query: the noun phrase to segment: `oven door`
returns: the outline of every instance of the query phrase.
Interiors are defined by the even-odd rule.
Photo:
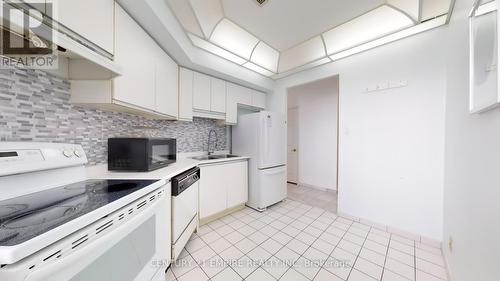
[[[49,264],[31,272],[24,281],[44,281],[48,280],[55,281],[93,281],[97,280],[118,281],[125,281],[164,280],[164,273],[170,261],[170,196],[162,196],[146,209],[107,234],[97,239],[78,250]],[[166,195],[170,194],[170,183],[165,188]]]
[[[176,139],[150,139],[149,142],[149,170],[152,170],[158,168],[164,167],[168,165],[176,162]]]

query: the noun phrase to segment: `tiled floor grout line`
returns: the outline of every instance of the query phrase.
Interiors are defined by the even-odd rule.
[[[240,242],[244,239],[247,238],[257,232],[259,230],[256,230],[250,234],[246,235],[247,236],[243,235],[245,238],[242,239],[233,244],[231,241],[228,241],[231,245],[235,247],[239,250],[236,246],[236,244]],[[274,221],[279,220],[278,218],[274,218],[274,220],[268,223],[265,223],[260,220],[260,218],[257,218],[251,217],[255,219],[251,222],[258,220],[266,226],[269,226],[277,230],[277,229],[269,225]],[[255,249],[270,239],[275,240],[270,237],[268,237],[268,238],[253,248],[248,253],[244,253],[243,252],[244,256],[248,257],[247,254]],[[283,215],[280,216],[286,216],[294,220],[287,224],[286,225],[283,229],[287,226],[289,226],[294,227],[290,225],[297,219],[296,219],[286,215],[287,214],[279,213]],[[250,227],[253,229],[256,229],[249,225],[252,222],[247,223],[244,222],[239,219],[232,216],[232,217]],[[245,278],[242,277],[234,268],[229,265],[227,266],[230,268],[234,271],[244,280]],[[250,273],[247,275],[249,276],[259,268],[263,267],[260,265],[254,270]],[[207,224],[207,226],[220,235],[215,229],[211,227]],[[215,251],[211,246],[202,239],[203,242],[207,244],[211,249]],[[274,254],[271,254],[271,257],[270,257],[265,261],[264,262],[268,261],[270,258],[274,257]],[[224,221],[220,220],[220,221],[226,225],[227,225],[232,228],[230,225],[225,223]],[[213,276],[211,279],[219,274],[223,271],[222,269],[222,271]],[[284,246],[280,248],[280,250],[285,247],[286,247],[286,245],[282,245]],[[225,237],[221,236],[222,237],[216,240],[216,241]],[[314,207],[308,209],[308,211],[314,208]],[[237,231],[236,228],[235,230],[230,233]],[[252,215],[248,214],[246,215],[250,216]],[[278,230],[279,233],[282,230]],[[293,240],[296,237],[292,237]],[[249,239],[253,242],[255,242],[253,240]],[[280,221],[281,222],[285,224],[284,222]],[[217,254],[216,252],[216,255],[221,256]],[[287,235],[289,234],[283,233]],[[264,234],[264,235],[268,236],[265,234]],[[265,270],[264,267],[263,270]],[[200,238],[201,240],[201,235]]]
[[[304,229],[310,226],[313,227],[315,227],[311,225],[323,214],[327,211],[323,211],[319,216],[310,223],[308,224],[306,224],[306,226]],[[279,280],[291,269],[293,269],[294,261],[293,265],[288,268],[277,280]],[[292,240],[296,238],[299,234],[303,232],[303,230],[299,230],[301,231],[296,235],[293,237],[287,234],[288,233],[283,233],[285,234],[293,238],[292,239]],[[294,227],[291,224],[296,221],[298,221],[298,219],[299,218],[296,218],[286,226],[288,226]],[[306,211],[303,215],[311,219],[313,219],[312,217],[305,215]],[[286,245],[283,245],[278,252],[282,249],[286,247]],[[298,259],[297,260],[301,258],[303,255],[304,254],[300,254]],[[307,213],[308,212],[313,209],[315,207],[308,209]],[[299,273],[308,279],[310,279],[301,273],[299,271]],[[271,256],[274,257],[277,252]],[[304,253],[308,250],[310,246],[304,252]],[[336,217],[334,221],[336,221],[337,218]],[[329,226],[333,223],[332,221]],[[318,237],[315,241],[320,238]],[[304,222],[300,221],[299,222],[303,223]],[[292,251],[296,253],[296,252],[290,249]],[[280,260],[277,256],[276,258]],[[295,228],[298,230],[300,229]],[[322,234],[324,232],[323,230]],[[290,239],[289,243],[291,241]],[[301,242],[303,241],[298,241]]]
[[[417,280],[417,271],[416,256],[417,252],[416,254],[416,241],[413,241],[414,257],[413,255],[414,261],[414,280]]]
[[[353,267],[355,266],[358,259],[364,246],[364,243],[365,245],[369,232],[370,234],[371,226],[370,229],[369,228],[368,233],[365,238],[362,245],[361,246],[360,250],[359,250],[357,255],[353,263],[352,268],[346,280],[349,280],[350,275],[351,277],[352,272],[355,268]],[[351,224],[351,227],[349,229],[353,226]]]
[[[386,253],[384,258],[384,262],[381,278],[380,280],[383,280],[384,274],[386,269],[386,265],[388,257],[389,247],[390,249],[390,243],[392,239],[392,233],[390,233],[389,238],[388,244],[386,248]]]
[[[354,222],[351,222],[348,229],[347,228],[337,244],[331,253],[330,252],[329,259],[330,257],[332,258],[336,260],[337,260],[336,258],[332,256],[333,252],[338,248],[340,247],[338,246],[347,233],[348,231],[351,227]],[[331,273],[338,277],[342,279],[344,279],[334,273]],[[350,274],[351,271],[354,266],[354,264],[353,264],[350,272],[348,273]],[[341,249],[345,251],[344,249],[340,248]],[[325,270],[329,271],[326,269],[325,269]]]
[[[283,249],[286,248],[295,254],[297,258],[291,263],[286,262],[286,266],[285,271],[276,279],[281,280],[291,269],[295,271],[295,274],[299,274],[309,280],[314,280],[323,269],[336,276],[339,276],[325,267],[326,261],[322,261],[318,271],[310,278],[304,274],[314,273],[310,271],[297,270],[294,267],[301,258],[306,259],[305,255],[312,248],[319,253],[325,254],[322,249],[321,251],[312,246],[319,240],[333,246],[333,250],[328,254],[326,260],[338,260],[333,256],[336,249],[340,249],[353,256],[354,251],[348,250],[344,250],[344,245],[340,246],[342,241],[354,244],[361,249],[356,254],[346,280],[350,278],[363,249],[370,250],[377,254],[382,255],[378,250],[372,250],[369,248],[364,248],[368,240],[379,245],[386,247],[380,280],[383,280],[386,270],[393,274],[406,278],[407,276],[386,268],[389,257],[389,249],[408,255],[407,249],[399,247],[399,243],[413,246],[413,260],[414,280],[417,280],[417,248],[420,250],[415,240],[401,236],[410,241],[394,239],[398,235],[385,231],[388,235],[388,244],[384,246],[384,241],[369,235],[371,234],[387,238],[387,236],[378,233],[374,231],[374,227],[360,223],[338,215],[331,211],[323,208],[311,206],[302,202],[294,200],[290,198],[287,203],[266,209],[267,214],[259,212],[253,209],[247,208],[240,210],[241,214],[234,216],[235,213],[227,215],[232,219],[220,218],[214,221],[214,225],[206,224],[207,230],[203,231],[203,235],[196,233],[196,238],[190,238],[190,240],[199,239],[204,245],[192,252],[185,249],[187,253],[183,258],[189,257],[195,262],[194,267],[178,276],[173,271],[172,267],[169,268],[175,281],[199,267],[207,279],[211,280],[228,269],[234,271],[238,276],[244,280],[260,269],[274,278],[277,278],[269,270],[273,267],[264,267],[269,260],[274,258],[282,262],[284,262],[275,255]],[[221,254],[232,246],[244,255],[235,260],[239,261],[242,257],[252,261],[251,265],[256,267],[249,272],[240,273],[235,269],[237,264],[230,264],[225,261]],[[205,262],[214,259],[221,260],[226,266],[210,278],[207,272],[202,266],[202,254],[195,254],[206,247],[215,254],[210,257],[205,258]],[[265,259],[255,261],[248,255],[253,251],[259,247],[271,256]],[[219,252],[213,248],[213,244],[221,239],[227,242],[227,248]],[[299,253],[289,247],[289,242],[295,240],[307,246],[303,252],[303,247],[298,248]],[[335,245],[330,242],[330,239],[324,240],[320,237],[326,233],[339,239]],[[252,247],[247,249],[242,243],[243,248],[241,249],[236,245],[248,238],[252,243]],[[278,241],[283,239],[275,240],[278,232],[291,238],[284,244]],[[209,243],[204,239],[212,240],[213,234],[205,239],[201,237],[207,235],[214,231],[218,237],[213,241]],[[426,262],[440,267],[444,268],[430,257],[422,259]],[[268,241],[272,241],[276,245],[271,245],[274,253],[262,246]],[[257,233],[265,239],[259,243],[254,242],[262,238],[257,236],[255,241],[249,237]],[[432,250],[430,245],[427,245],[430,249],[421,249],[423,252],[437,256]],[[229,241],[226,237],[235,232],[240,236],[232,237],[235,242]],[[249,228],[244,231],[247,235],[239,231],[239,226]],[[408,265],[404,260],[396,259],[397,262]],[[217,230],[223,227],[228,227],[231,229],[223,229],[220,234]],[[441,278],[431,273],[423,272],[437,278]],[[282,231],[285,229],[290,227],[296,230]],[[363,242],[359,245],[359,239],[355,237],[363,238]],[[370,259],[366,261],[381,266]],[[305,230],[311,227],[315,229],[309,232]],[[358,271],[371,277],[371,275],[360,270]],[[268,228],[264,233],[260,230],[264,228]],[[194,257],[195,255],[199,257],[200,263]],[[234,228],[231,224],[238,222]],[[272,226],[278,222],[280,223],[276,227]],[[338,222],[346,225],[335,225]],[[391,248],[391,242],[396,242]],[[353,236],[345,237],[348,233]],[[288,233],[297,233],[293,236]],[[342,237],[338,236],[341,232],[342,230]],[[293,226],[300,223],[299,227]],[[240,274],[246,274],[245,278]],[[300,239],[296,237],[305,236]],[[331,227],[335,228],[330,232]],[[340,217],[345,220],[339,220]],[[360,224],[359,228],[356,223]],[[365,231],[366,235],[362,236]],[[255,227],[252,224],[259,227]]]
[[[304,256],[303,255],[308,249],[312,247],[312,244],[317,241],[322,234],[326,232],[326,230],[329,227],[337,220],[338,216],[334,219],[334,221],[330,223],[326,229],[322,231],[321,235],[318,236],[310,246],[308,244],[308,247],[304,252],[303,254],[301,254],[297,260]],[[280,278],[280,279],[291,269],[293,269],[293,265],[285,271]],[[307,226],[315,227],[311,224],[314,223],[321,215],[308,225]],[[299,272],[299,273],[308,279],[309,279],[308,277]],[[323,268],[323,264],[320,268],[320,269],[318,272]],[[312,280],[316,277],[317,273],[316,274]],[[296,235],[297,237],[300,233]],[[324,213],[323,211],[322,215]],[[300,231],[303,232],[303,231],[304,230]],[[283,246],[286,247],[286,246],[287,245]]]

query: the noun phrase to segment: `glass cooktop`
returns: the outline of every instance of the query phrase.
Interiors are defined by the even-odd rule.
[[[0,201],[0,246],[13,246],[22,243],[51,230],[81,216],[86,214],[148,186],[157,181],[154,180],[89,180],[80,182],[22,196],[2,201]]]

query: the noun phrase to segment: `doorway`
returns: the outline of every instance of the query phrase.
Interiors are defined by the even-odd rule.
[[[287,182],[290,184],[298,185],[298,143],[299,139],[298,130],[298,107],[293,107],[288,109],[287,116],[287,141],[288,139],[287,146]]]
[[[287,111],[287,165],[288,197],[299,202],[328,210],[337,213],[338,139],[339,85],[339,77],[335,76],[293,87],[288,89]]]

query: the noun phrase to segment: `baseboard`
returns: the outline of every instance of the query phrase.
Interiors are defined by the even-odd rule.
[[[383,224],[366,219],[361,218],[344,213],[340,212],[337,212],[339,216],[347,218],[357,222],[371,226],[383,231],[398,235],[404,237],[408,239],[414,240],[427,245],[432,246],[436,248],[442,249],[442,242],[422,235],[416,234],[391,226]]]
[[[225,210],[221,212],[202,219],[200,219],[199,224],[201,226],[209,223],[223,217],[235,212],[243,209],[246,207],[245,204],[242,204]]]
[[[317,186],[305,183],[299,182],[298,181],[297,185],[300,186],[311,188],[323,191],[330,192],[337,192],[337,189],[335,188],[330,188]]]

